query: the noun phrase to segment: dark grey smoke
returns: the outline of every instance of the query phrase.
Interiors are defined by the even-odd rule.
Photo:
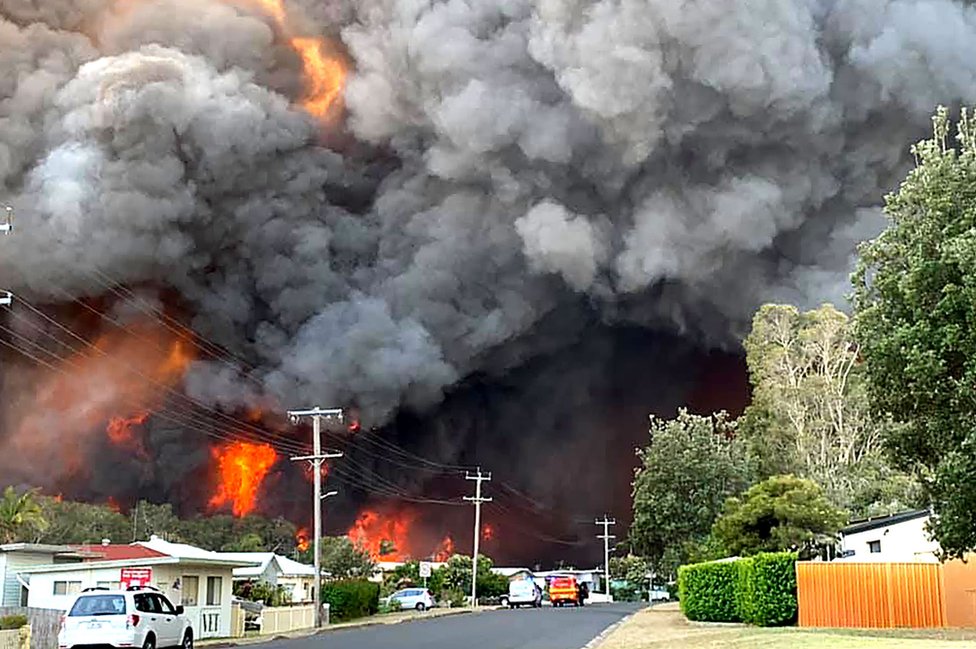
[[[595,383],[606,365],[566,351],[615,326],[671,332],[693,346],[734,348],[758,303],[784,299],[806,306],[844,296],[854,244],[878,231],[880,200],[906,170],[908,144],[923,134],[935,105],[976,102],[976,9],[955,0],[740,0],[731,3],[619,0],[299,0],[286,3],[294,32],[341,38],[354,67],[345,92],[347,133],[317,124],[294,104],[303,92],[301,63],[271,19],[243,0],[0,0],[0,196],[16,205],[20,221],[17,236],[0,242],[0,275],[11,289],[43,303],[106,292],[95,271],[117,282],[175,288],[192,314],[192,326],[248,361],[249,381],[220,364],[200,363],[187,381],[193,395],[231,408],[266,390],[283,405],[358,403],[368,424],[388,423],[403,406],[429,412],[456,383],[477,374],[503,383],[538,359],[566,353],[567,371],[552,374],[552,400],[579,372]],[[552,337],[541,323],[558,312],[583,313],[592,324]],[[540,440],[558,424],[539,425]]]

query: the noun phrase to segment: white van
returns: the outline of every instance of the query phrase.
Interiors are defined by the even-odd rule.
[[[541,607],[542,603],[542,592],[532,579],[523,579],[510,582],[509,591],[507,598],[507,603],[510,608],[515,608],[525,605],[535,607]]]

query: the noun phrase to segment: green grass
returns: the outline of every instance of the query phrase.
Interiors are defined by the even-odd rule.
[[[697,624],[688,622],[674,607],[656,607],[639,613],[611,634],[598,649],[910,649],[962,649],[976,646],[976,630],[834,630],[783,628],[763,629],[738,625]]]

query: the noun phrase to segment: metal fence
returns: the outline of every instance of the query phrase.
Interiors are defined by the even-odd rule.
[[[947,626],[946,596],[942,565],[925,563],[892,563],[802,562],[797,564],[798,618],[799,625],[805,627],[868,628],[937,628]]]
[[[58,649],[57,635],[60,629],[61,616],[65,614],[61,610],[18,607],[0,607],[0,617],[12,615],[26,615],[31,628],[31,649]]]

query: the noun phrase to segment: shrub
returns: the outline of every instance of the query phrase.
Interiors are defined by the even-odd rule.
[[[794,622],[797,611],[795,564],[798,555],[791,553],[761,553],[754,556],[732,562],[714,562],[689,565],[679,569],[679,595],[682,610],[689,620],[720,622],[740,621],[759,626],[773,626]]]
[[[444,589],[437,600],[445,604],[450,608],[457,608],[467,606],[469,595],[462,591],[457,589]]]
[[[751,566],[747,571],[750,578],[741,590],[740,597],[744,602],[742,609],[747,613],[742,616],[743,621],[759,626],[772,626],[790,624],[795,620],[798,608],[796,594],[796,565],[797,555],[792,553],[761,553],[748,560]]]
[[[337,621],[344,621],[372,615],[379,611],[379,584],[361,580],[342,580],[322,584],[322,601],[330,604],[330,618]]]
[[[736,600],[736,609],[739,620],[750,624],[754,616],[756,583],[755,576],[755,559],[751,557],[736,561],[737,571]]]
[[[734,561],[693,564],[680,567],[678,572],[679,590],[679,598],[682,611],[688,619],[697,621],[728,622],[739,621],[737,610],[736,597],[738,581],[738,567]]]
[[[25,626],[28,624],[28,618],[24,615],[10,615],[8,616],[0,617],[0,630],[15,630]]]

